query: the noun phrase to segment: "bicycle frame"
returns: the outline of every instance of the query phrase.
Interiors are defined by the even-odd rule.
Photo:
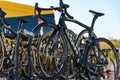
[[[67,30],[67,26],[66,26],[64,18],[60,17],[59,23],[60,25],[59,29],[60,27],[60,31],[58,32],[63,32],[64,36],[65,36],[68,42],[69,43],[72,50],[75,55],[75,56],[78,60],[77,56],[78,58],[78,53],[79,53],[77,49],[76,44],[71,40],[70,39],[66,31]],[[72,19],[72,21],[73,21],[73,20]]]
[[[93,32],[93,26],[94,26],[95,21],[97,18],[95,15],[93,19],[93,20],[91,25],[91,27],[88,26],[74,19],[72,19],[65,16],[65,13],[64,12],[61,12],[60,18],[59,18],[58,26],[59,28],[58,28],[59,30],[55,30],[51,36],[51,38],[54,36],[56,37],[54,39],[53,47],[55,44],[58,38],[63,34],[66,38],[68,42],[70,44],[70,46],[74,54],[74,53],[76,58],[79,59],[78,54],[79,54],[79,51],[78,51],[76,44],[72,40],[71,41],[66,31],[67,30],[67,25],[65,24],[65,21],[69,21],[77,24],[88,30],[89,36],[90,38],[89,38],[91,42],[93,38],[92,38],[92,34],[91,33]],[[57,32],[56,31],[60,31],[58,32],[57,36],[55,36]],[[51,40],[51,39],[48,39]],[[63,33],[62,33],[63,32]],[[49,41],[48,41],[49,42]],[[54,47],[53,48],[54,48]]]
[[[99,45],[98,47],[95,43],[95,39],[93,35],[92,36],[94,26],[96,19],[100,16],[96,15],[98,14],[94,15],[91,25],[91,27],[88,26],[72,18],[69,18],[67,15],[67,18],[65,13],[63,9],[61,12],[61,13],[57,27],[58,27],[57,30],[55,29],[49,39],[48,43],[47,44],[49,43],[49,40],[50,42],[52,38],[53,44],[52,46],[54,47],[51,49],[54,49],[57,41],[60,37],[62,35],[64,35],[69,44],[71,48],[73,53],[74,53],[76,62],[85,66],[86,66],[86,61],[87,51],[89,48],[89,44],[95,44],[96,47],[101,51],[99,47]],[[72,41],[69,37],[66,31],[67,29],[67,24],[66,26],[65,21],[69,21],[77,24],[81,26],[87,30],[88,32],[88,38],[86,46],[85,44],[85,49],[83,53],[80,52],[77,47],[77,44]],[[107,62],[107,59],[103,53],[104,52],[100,53],[103,54],[103,55],[106,59]],[[92,73],[87,67],[86,68],[90,73]],[[82,54],[82,57],[78,56]],[[79,39],[78,41],[80,41]],[[57,31],[59,32],[56,32]]]
[[[42,18],[40,14],[41,12],[41,10],[56,10],[61,13],[58,24],[55,28],[54,26],[55,29],[51,36],[51,37],[48,42],[52,39],[53,36],[55,36],[54,41],[53,39],[54,43],[53,41],[53,46],[54,46],[57,40],[62,34],[63,31],[64,33],[64,34],[69,42],[71,47],[72,47],[73,52],[77,54],[78,54],[78,52],[76,46],[75,48],[76,44],[72,44],[75,42],[71,42],[69,39],[65,30],[67,30],[67,25],[66,27],[65,21],[69,21],[77,24],[88,30],[90,42],[93,38],[93,34],[92,36],[93,29],[96,19],[100,16],[105,15],[102,13],[95,12],[91,10],[89,11],[94,14],[93,21],[92,19],[91,27],[88,26],[74,19],[73,18],[71,15],[69,15],[68,11],[67,13],[67,8],[69,8],[69,5],[65,4],[64,4],[62,0],[60,0],[60,7],[55,7],[51,6],[51,8],[40,8],[38,7],[38,3],[35,4],[35,7],[34,14],[36,14],[36,9],[38,12],[38,14],[41,19],[45,22],[43,18]],[[37,29],[41,29],[41,27],[37,26],[36,26],[33,31]],[[56,31],[59,31],[58,34]],[[57,33],[57,35],[55,34]]]
[[[98,66],[102,66],[108,64],[107,57],[107,55],[106,57],[104,53],[99,47],[100,46],[95,43],[95,39],[91,33],[93,32],[93,28],[95,21],[95,20],[98,18],[94,17],[92,22],[91,27],[89,27],[86,25],[82,23],[77,21],[77,20],[67,18],[63,16],[64,14],[65,13],[61,14],[59,21],[58,25],[59,23],[59,28],[58,32],[59,36],[58,34],[57,37],[56,42],[58,38],[62,35],[64,35],[68,42],[71,48],[73,53],[75,56],[74,55],[75,59],[75,63],[79,64],[83,64],[81,65],[85,67],[84,68],[90,73],[94,73],[90,70],[89,71],[89,67],[94,66],[92,67]],[[69,21],[74,22],[82,26],[87,29],[89,34],[88,37],[89,37],[86,44],[85,43],[85,48],[83,52],[82,54],[79,50],[78,51],[77,45],[74,41],[73,43],[73,40],[70,39],[66,31],[67,29],[67,25],[66,27],[65,21]],[[92,45],[92,44],[96,46],[94,47],[98,47],[96,48],[100,51],[101,54],[98,54],[99,61],[100,59],[99,55],[103,55],[105,59],[106,63],[104,64],[100,63],[102,64],[90,65],[91,64],[87,65],[87,60],[86,62],[87,57],[87,53],[88,55],[87,50],[88,50],[90,45]],[[83,55],[81,57],[78,55]],[[51,34],[54,35],[56,34]],[[55,43],[54,45],[56,45]]]

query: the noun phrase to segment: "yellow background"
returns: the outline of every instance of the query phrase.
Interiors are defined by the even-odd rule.
[[[33,15],[34,13],[34,6],[27,5],[16,3],[11,2],[7,1],[2,1],[0,0],[0,8],[3,8],[1,9],[7,13],[8,14],[4,17],[8,17],[6,18],[11,17],[25,16]],[[51,10],[44,11],[46,10],[42,11],[41,15],[42,14],[53,14],[53,11]]]

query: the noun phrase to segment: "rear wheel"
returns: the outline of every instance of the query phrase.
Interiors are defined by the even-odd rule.
[[[97,39],[96,39],[95,43],[91,45],[90,46],[88,50],[87,51],[88,55],[87,53],[87,62],[86,64],[90,67],[88,67],[90,71],[92,71],[94,72],[91,72],[91,76],[96,80],[99,78],[100,80],[103,79],[101,80],[112,79],[117,80],[119,70],[119,66],[118,55],[116,49],[110,41],[104,38],[99,38]]]

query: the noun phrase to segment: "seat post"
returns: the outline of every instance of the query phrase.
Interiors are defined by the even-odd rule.
[[[94,16],[92,21],[91,28],[93,29],[95,22],[97,18],[103,16],[105,14],[103,13],[98,12],[91,10],[88,11],[91,12]]]
[[[22,27],[24,23],[28,23],[29,22],[19,17],[17,17],[18,21],[19,21],[18,30],[21,29],[22,29]]]
[[[18,30],[22,28],[23,23],[20,19],[19,21]]]
[[[94,16],[92,20],[91,27],[89,31],[89,36],[91,36],[91,32],[92,33],[94,29],[94,26],[96,19],[99,17],[95,15]]]
[[[94,15],[91,25],[91,26],[92,31],[96,20],[98,17],[99,16]]]

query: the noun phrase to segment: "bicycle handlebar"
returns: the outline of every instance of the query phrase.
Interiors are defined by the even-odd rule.
[[[74,17],[69,14],[67,10],[68,7],[69,9],[69,5],[68,4],[64,4],[63,1],[64,0],[60,0],[59,4],[60,4],[61,9],[62,7],[62,11],[64,8],[65,14],[66,14],[68,18],[73,19]]]
[[[55,7],[51,6],[50,8],[42,8],[38,7],[38,3],[35,3],[34,14],[35,15],[36,15],[36,11],[37,11],[41,19],[44,20],[40,14],[42,10],[56,10],[62,13],[63,10],[65,14],[68,18],[73,19],[73,15],[72,17],[67,11],[67,8],[69,8],[69,5],[65,4],[64,4],[62,0],[60,0],[60,4],[59,2],[60,6],[61,7]]]
[[[47,21],[45,20],[44,20],[40,14],[41,14],[42,10],[53,10],[50,8],[42,8],[38,7],[38,3],[35,3],[34,12],[34,17],[36,15],[36,11],[37,11],[40,18],[44,21]]]
[[[67,8],[70,6],[66,5],[65,6],[59,7],[54,7],[52,6],[50,7],[54,10],[58,10],[56,11],[62,12],[63,9],[64,11],[64,12],[67,16],[68,18],[73,19],[73,16],[72,16],[68,13]]]

